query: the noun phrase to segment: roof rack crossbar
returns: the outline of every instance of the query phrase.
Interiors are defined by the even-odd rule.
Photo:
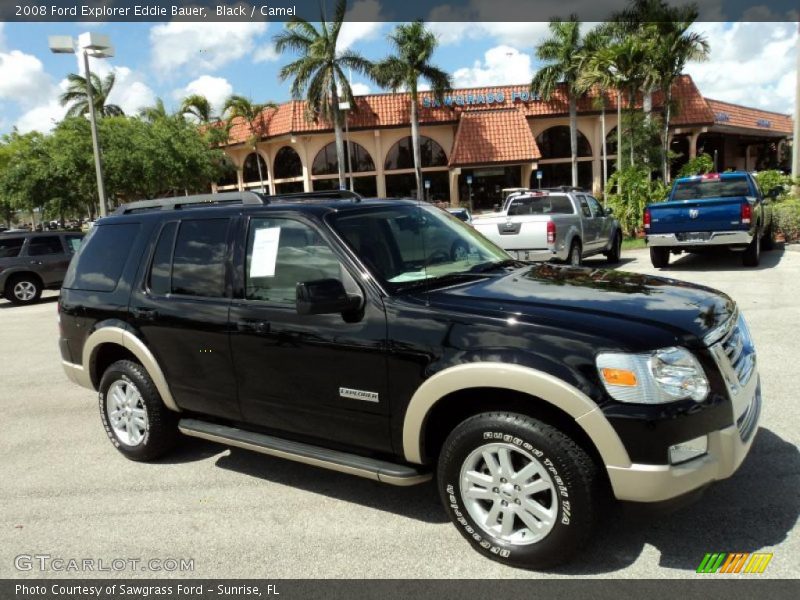
[[[265,204],[265,197],[258,193],[250,191],[238,192],[213,193],[187,196],[180,196],[132,202],[122,205],[115,210],[114,214],[119,215],[154,209],[169,210],[178,209],[184,206],[189,206],[205,204],[219,204],[226,203],[252,205],[257,204]]]

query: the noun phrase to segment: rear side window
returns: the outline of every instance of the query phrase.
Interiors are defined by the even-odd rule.
[[[24,238],[0,238],[0,258],[13,258],[18,256],[24,242]]]
[[[75,258],[70,264],[63,288],[102,292],[111,292],[116,288],[131,247],[138,233],[140,227],[138,223],[122,223],[118,224],[95,225],[83,241]]]
[[[28,256],[42,256],[56,254],[64,254],[64,250],[60,238],[57,236],[43,236],[41,237],[34,237],[30,238],[27,253]]]
[[[165,295],[169,293],[171,289],[171,271],[172,253],[177,225],[174,221],[166,224],[162,229],[154,253],[150,272],[148,280],[148,288],[151,293],[157,295]]]
[[[227,248],[227,235],[229,219],[208,219],[206,220],[185,220],[181,222],[175,246],[172,269],[172,292],[177,294],[206,297],[224,297],[225,260]]]

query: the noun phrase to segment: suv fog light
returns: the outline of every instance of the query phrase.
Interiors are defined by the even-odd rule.
[[[707,453],[708,445],[708,437],[705,435],[700,437],[674,445],[669,447],[669,455],[670,463],[674,465],[680,464],[700,457]]]

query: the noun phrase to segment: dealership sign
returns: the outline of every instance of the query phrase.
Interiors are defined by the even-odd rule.
[[[483,93],[451,95],[445,96],[443,103],[434,98],[428,97],[423,98],[421,103],[423,108],[437,108],[443,105],[447,107],[460,106],[485,105],[505,105],[509,103],[527,102],[540,100],[540,94],[527,91],[514,91],[508,94],[502,91]]]

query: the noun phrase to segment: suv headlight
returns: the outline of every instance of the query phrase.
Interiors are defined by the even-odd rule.
[[[637,354],[619,353],[602,353],[597,356],[596,362],[600,378],[609,394],[618,401],[631,403],[650,404],[660,404],[690,398],[700,403],[707,397],[709,390],[709,383],[702,367],[693,354],[683,347],[667,347],[648,353]]]

